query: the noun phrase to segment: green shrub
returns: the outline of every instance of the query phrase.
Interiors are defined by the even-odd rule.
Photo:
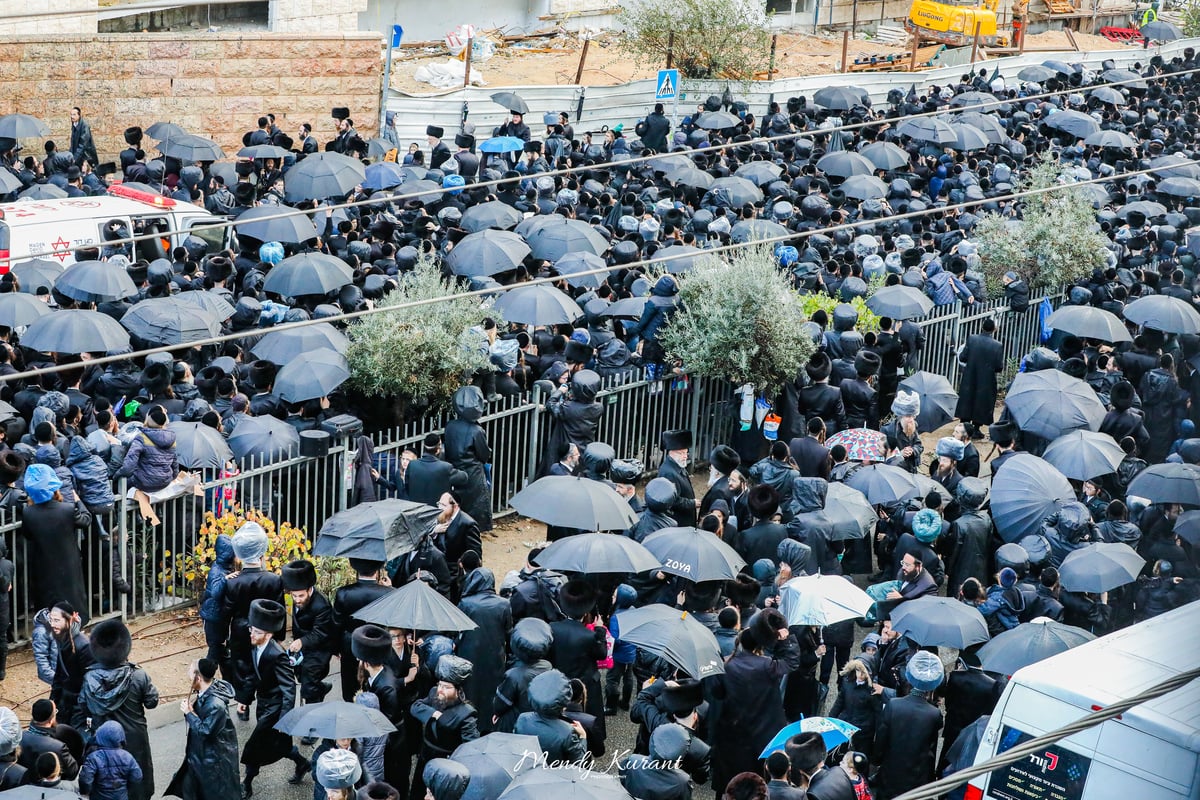
[[[656,67],[665,63],[672,32],[674,63],[684,77],[701,79],[726,78],[752,80],[756,70],[766,69],[769,56],[770,25],[763,5],[743,0],[638,0],[622,8],[618,21],[625,31],[620,46],[639,65]]]

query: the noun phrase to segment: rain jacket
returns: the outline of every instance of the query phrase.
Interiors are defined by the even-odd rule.
[[[609,619],[609,631],[614,640],[613,657],[614,662],[620,664],[632,664],[636,656],[637,647],[631,643],[620,640],[619,616],[620,612],[631,608],[637,599],[637,591],[627,583],[623,583],[617,586],[615,607]]]
[[[1091,520],[1090,513],[1085,505],[1076,501],[1064,504],[1054,515],[1047,519],[1047,524],[1043,526],[1042,533],[1050,545],[1050,563],[1057,568],[1070,553],[1084,546],[1092,537],[1094,525]]]
[[[646,302],[641,316],[637,322],[626,328],[626,332],[629,337],[637,336],[646,341],[655,341],[657,333],[670,319],[678,308],[678,282],[671,276],[665,275],[659,278]]]
[[[223,620],[222,609],[223,599],[228,573],[234,569],[234,553],[232,539],[226,534],[219,534],[215,542],[214,549],[215,557],[207,575],[205,589],[199,612],[200,619],[210,622],[219,622]]]
[[[112,721],[118,722],[123,731],[127,749],[140,766],[142,774],[138,784],[128,792],[128,800],[149,800],[154,794],[154,771],[145,710],[158,707],[159,695],[148,674],[141,668],[128,662],[109,668],[94,663],[86,672],[72,721],[73,726],[82,731],[86,728],[86,718],[91,716],[94,727]]]
[[[791,515],[792,493],[793,481],[799,477],[799,472],[785,462],[768,457],[757,462],[750,467],[749,475],[756,484],[761,483],[770,486],[776,490],[780,498],[779,507],[783,509],[789,520]]]
[[[95,454],[86,439],[80,436],[74,436],[71,441],[67,464],[74,479],[79,497],[91,511],[114,505],[115,499],[112,489],[107,466],[102,458]]]
[[[234,698],[234,688],[224,680],[217,680],[195,699],[192,711],[184,716],[187,729],[185,757],[164,795],[181,797],[185,800],[227,800],[239,793],[238,741],[236,731],[228,711],[228,705]]]
[[[1025,600],[1017,585],[1006,589],[998,585],[992,585],[987,588],[987,598],[983,604],[977,606],[977,610],[984,616],[988,623],[989,631],[993,634],[1013,629],[1019,624],[1019,616],[1025,607]]]
[[[492,451],[489,445],[486,432],[478,423],[484,412],[484,398],[478,387],[468,386],[455,391],[453,402],[457,417],[446,424],[444,435],[445,458],[453,467],[466,473],[468,479],[459,494],[461,509],[476,522],[481,532],[492,530],[492,510],[490,482],[485,467],[492,462]]]
[[[817,567],[812,554],[812,549],[807,545],[793,539],[785,539],[777,545],[778,562],[782,563],[787,562],[791,568],[793,576],[797,577],[816,573]]]
[[[480,729],[485,733],[492,731],[493,699],[504,674],[506,642],[513,627],[512,609],[509,601],[496,595],[494,574],[487,568],[476,568],[465,577],[459,608],[478,624],[479,628],[461,633],[456,653],[476,665],[465,685],[466,694],[474,703],[479,714]]]
[[[146,428],[140,430],[129,446],[122,466],[115,477],[128,477],[135,488],[148,492],[161,490],[171,483],[179,472],[179,467],[176,449],[176,435],[174,431],[164,428]]]
[[[49,685],[53,683],[54,676],[58,659],[59,646],[49,625],[49,608],[42,608],[36,613],[33,621],[32,640],[32,649],[34,654],[38,679]]]
[[[102,725],[96,733],[94,741],[95,747],[85,759],[79,775],[80,792],[87,795],[93,800],[130,800],[130,784],[140,784],[144,778],[144,774],[136,760],[130,752],[121,748],[125,742],[125,734],[120,724],[114,720]]]
[[[966,285],[959,279],[943,269],[936,260],[929,263],[926,273],[925,293],[933,300],[935,306],[951,305],[958,299],[965,301],[972,296]]]
[[[517,623],[510,638],[510,647],[516,662],[506,672],[496,691],[493,708],[494,714],[499,717],[495,730],[511,733],[520,714],[533,710],[528,691],[531,682],[536,676],[553,669],[547,658],[551,648],[553,636],[548,624],[543,621],[530,618]]]
[[[534,678],[529,687],[529,697],[532,711],[521,714],[516,723],[515,730],[516,734],[537,736],[540,748],[550,763],[557,761],[577,761],[587,753],[586,739],[577,735],[570,723],[562,716],[566,706],[570,701],[571,691],[568,679],[560,671],[552,670]]]

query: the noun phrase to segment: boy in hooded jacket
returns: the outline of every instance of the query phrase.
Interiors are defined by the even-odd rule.
[[[125,731],[119,722],[111,720],[102,724],[97,731],[91,748],[79,773],[79,789],[93,800],[129,800],[129,783],[140,782],[144,776],[135,758],[125,748]]]

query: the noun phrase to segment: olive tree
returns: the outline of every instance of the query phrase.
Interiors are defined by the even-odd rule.
[[[641,66],[657,67],[665,64],[669,47],[682,76],[695,79],[729,78],[751,80],[755,72],[767,67],[770,27],[763,3],[750,0],[630,0],[617,18],[625,31],[620,46]]]

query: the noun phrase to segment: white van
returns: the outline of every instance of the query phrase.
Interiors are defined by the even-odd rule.
[[[973,779],[965,791],[966,800],[1194,800],[1200,796],[1200,681],[1196,681],[1059,742],[1045,751]],[[1136,694],[1200,664],[1200,600],[1173,611],[1103,637],[1019,670],[1010,680],[986,727],[976,758],[977,765],[1006,750]]]
[[[181,244],[188,234],[195,235],[207,241],[209,253],[228,246],[231,228],[208,228],[224,221],[202,207],[117,184],[111,187],[107,196],[12,202],[0,204],[0,274],[6,273],[11,265],[35,258],[51,259],[65,266],[74,263],[74,250],[79,247],[104,244],[103,231],[112,223],[119,221],[128,235],[157,231],[163,236],[134,243],[136,256],[148,260],[169,256],[172,248]]]

